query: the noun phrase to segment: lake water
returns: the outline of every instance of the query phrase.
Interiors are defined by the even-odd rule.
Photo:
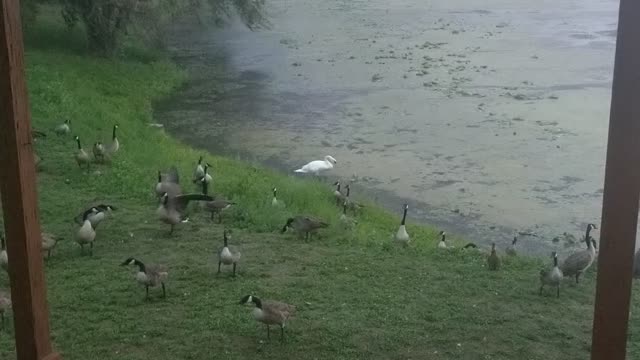
[[[564,252],[573,246],[573,239],[561,235],[566,232],[580,236],[588,222],[600,223],[605,156],[618,4],[612,0],[505,1],[399,0],[323,0],[268,0],[272,28],[252,33],[237,23],[223,30],[193,32],[187,25],[175,33],[170,47],[177,61],[189,69],[194,79],[180,92],[157,107],[157,117],[172,134],[186,142],[218,152],[255,161],[289,172],[309,161],[332,155],[339,161],[331,176],[353,182],[357,195],[367,197],[400,214],[403,201],[410,202],[412,221],[429,222],[484,244],[495,241],[502,246],[519,232],[521,246],[531,253],[546,253],[551,248]]]

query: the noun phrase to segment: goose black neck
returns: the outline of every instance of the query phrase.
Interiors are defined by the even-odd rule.
[[[350,195],[350,185],[347,185],[346,188],[347,190],[346,197],[349,197]]]
[[[518,237],[514,237],[513,242],[512,240],[512,245],[515,245],[518,239],[516,238]]]
[[[346,215],[347,213],[347,205],[345,202],[343,205],[343,214]]]
[[[208,184],[206,180],[204,178],[202,181],[202,191],[204,195],[208,195]]]
[[[341,185],[340,182],[338,182],[335,184],[337,188],[336,189],[339,193],[341,189]]]
[[[446,236],[447,235],[443,233],[442,235],[441,233],[441,241],[444,242],[445,242]]]
[[[2,250],[6,250],[5,236],[4,238],[4,236],[0,236],[0,249]]]
[[[277,189],[274,189],[273,192],[274,199],[275,198],[277,197]]]
[[[162,178],[161,171],[158,171],[158,183],[162,182]]]
[[[117,127],[115,126],[114,125],[112,135],[112,139],[115,140],[116,138],[116,133]]]
[[[294,218],[289,218],[284,226],[281,231],[283,233],[285,233],[290,225],[294,222]]]
[[[82,149],[80,139],[78,139],[80,138],[76,139],[78,149]]]
[[[227,233],[226,231],[223,233],[223,237],[224,247],[228,247],[228,240]]]
[[[588,224],[587,227],[585,237],[585,241],[586,241],[588,246],[590,247],[591,245],[590,237],[590,233],[592,229],[592,228],[591,224]]]
[[[558,265],[558,260],[557,255],[554,255],[554,267],[557,267]]]
[[[405,225],[407,213],[407,210],[409,209],[405,208],[403,212],[403,216],[402,218],[401,225]]]
[[[255,305],[257,308],[262,309],[262,303],[260,299],[256,297],[252,297],[252,301]]]
[[[204,157],[200,156],[198,161],[198,165],[200,165],[203,159],[203,158]]]
[[[140,272],[145,272],[146,274],[146,268],[145,264],[140,261],[136,259],[134,259],[134,265],[138,266]]]

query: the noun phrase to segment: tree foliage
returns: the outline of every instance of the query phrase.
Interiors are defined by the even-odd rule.
[[[264,6],[265,0],[61,0],[63,4],[62,14],[67,24],[72,27],[81,22],[86,30],[89,45],[91,50],[102,56],[112,56],[118,48],[123,36],[131,31],[144,40],[156,46],[163,44],[165,35],[169,26],[179,18],[187,16],[194,16],[204,23],[212,23],[216,25],[222,25],[228,20],[237,16],[249,29],[254,30],[269,25],[264,13]]]

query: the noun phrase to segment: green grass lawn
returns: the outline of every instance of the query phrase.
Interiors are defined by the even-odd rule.
[[[28,38],[27,71],[34,128],[50,134],[35,145],[44,162],[38,179],[42,230],[65,237],[46,265],[53,342],[66,359],[530,359],[587,359],[590,346],[595,270],[591,270],[578,287],[566,280],[560,300],[551,292],[538,296],[538,274],[544,260],[521,258],[504,259],[501,272],[487,271],[485,254],[472,250],[436,251],[436,229],[408,225],[414,241],[409,249],[389,244],[399,219],[371,206],[359,217],[357,229],[345,232],[338,224],[339,211],[331,199],[331,188],[322,182],[301,180],[253,165],[220,157],[180,144],[149,124],[152,120],[152,100],[160,100],[185,80],[185,75],[173,65],[131,52],[118,61],[86,57],[82,39],[77,33],[67,34],[58,23],[44,19]],[[173,236],[168,236],[169,227],[156,219],[157,202],[153,194],[157,171],[174,164],[180,169],[185,189],[200,153],[214,167],[214,188],[239,204],[225,215],[224,225],[233,230],[232,241],[243,253],[237,278],[232,278],[228,267],[217,277],[215,254],[221,244],[223,226],[210,222],[206,214],[193,209],[191,222],[179,225]],[[71,136],[59,138],[51,130],[66,118],[72,119],[72,133],[79,135],[86,149],[97,140],[108,142],[112,124],[120,124],[121,149],[110,166],[94,166],[90,173],[80,170],[73,159],[75,145]],[[266,341],[266,330],[252,319],[250,308],[238,305],[241,296],[248,294],[298,305],[298,312],[287,328],[287,342]],[[113,216],[100,225],[93,256],[80,256],[80,248],[73,240],[77,228],[72,219],[91,201],[103,201],[119,207]],[[162,300],[158,289],[151,290],[151,301],[144,301],[144,289],[135,284],[133,268],[118,265],[130,255],[148,263],[161,262],[169,267],[168,297]],[[315,215],[333,224],[309,242],[279,232],[288,216],[301,213]],[[638,293],[634,294],[629,348],[631,358],[640,358]],[[0,359],[15,359],[12,327],[0,333]],[[286,208],[274,209],[270,204],[272,187],[277,187]],[[8,276],[0,272],[0,288],[8,288]]]

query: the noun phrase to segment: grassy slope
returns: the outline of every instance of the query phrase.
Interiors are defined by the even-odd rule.
[[[539,260],[507,259],[502,272],[488,273],[483,255],[473,252],[436,252],[433,229],[408,227],[417,244],[406,250],[387,245],[398,221],[378,209],[367,209],[355,232],[345,234],[336,225],[309,243],[276,233],[288,215],[300,212],[314,214],[337,223],[337,214],[326,185],[300,180],[213,155],[206,156],[215,168],[215,188],[241,204],[225,220],[234,229],[233,242],[242,248],[243,258],[238,279],[215,275],[214,252],[220,246],[222,226],[210,223],[203,213],[195,215],[192,222],[179,227],[174,237],[167,237],[168,227],[155,220],[155,202],[151,193],[157,169],[176,163],[186,180],[200,151],[188,148],[146,125],[151,121],[151,99],[165,95],[184,79],[172,64],[90,59],[82,55],[82,42],[76,36],[64,37],[58,25],[46,22],[33,38],[27,55],[30,96],[35,128],[50,131],[63,117],[72,118],[73,132],[81,136],[86,146],[99,139],[107,140],[112,123],[120,123],[122,149],[112,165],[98,168],[102,175],[90,176],[78,169],[73,160],[74,141],[50,136],[35,146],[47,162],[38,179],[43,229],[66,237],[46,266],[54,342],[66,359],[241,359],[252,358],[277,359],[543,359],[584,359],[588,357],[594,284],[592,271],[578,288],[567,282],[561,299],[537,296]],[[235,303],[247,293],[297,304],[300,312],[288,329],[288,343],[264,343],[264,329],[252,320],[249,310]],[[103,199],[120,207],[114,217],[100,225],[94,257],[82,257],[72,239],[75,227],[71,220],[89,201]],[[171,268],[167,299],[143,302],[143,290],[132,281],[132,269],[117,266],[128,256],[139,256],[143,261],[167,263]],[[13,359],[12,331],[0,334],[0,359]],[[275,211],[269,206],[270,188],[277,185],[288,208]],[[638,321],[632,320],[631,357],[640,357],[640,346],[637,341]],[[0,287],[9,286],[6,274],[0,274]],[[638,296],[634,296],[634,312],[638,311]]]

